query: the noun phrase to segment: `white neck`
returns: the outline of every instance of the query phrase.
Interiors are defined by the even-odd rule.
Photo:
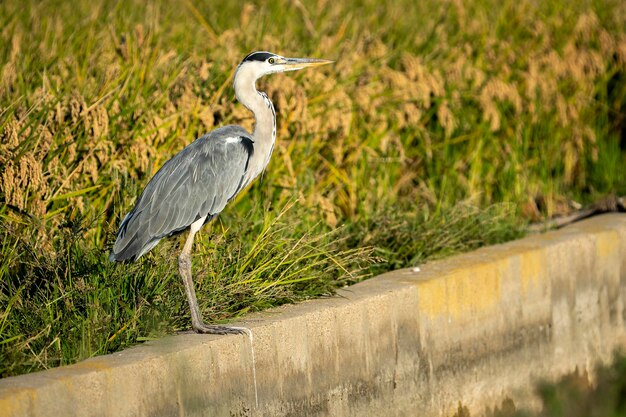
[[[244,67],[240,67],[235,74],[234,87],[237,99],[247,108],[252,111],[255,117],[255,126],[253,134],[254,146],[254,153],[248,164],[248,180],[250,181],[261,173],[269,162],[272,151],[274,146],[276,134],[276,117],[273,105],[265,93],[260,92],[256,90],[255,83],[257,78],[255,72]]]

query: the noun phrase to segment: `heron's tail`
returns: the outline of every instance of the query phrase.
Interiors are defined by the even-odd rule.
[[[109,256],[109,260],[113,262],[135,261],[156,246],[162,238],[150,236],[142,226],[137,221],[134,210],[125,216],[120,225],[113,247]]]
[[[109,260],[113,262],[121,262],[128,261],[133,262],[151,250],[160,242],[161,238],[157,238],[141,239],[142,236],[135,235],[128,239],[118,237],[109,256]]]

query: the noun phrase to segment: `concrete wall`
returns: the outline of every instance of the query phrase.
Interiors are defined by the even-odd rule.
[[[623,344],[626,285],[626,215],[613,214],[597,217],[557,231],[420,266],[420,272],[410,269],[389,273],[340,291],[339,296],[283,307],[250,317],[244,324],[253,331],[256,360],[256,394],[250,346],[247,336],[177,335],[111,355],[91,359],[75,365],[39,373],[0,380],[0,416],[275,416],[452,415],[460,400],[474,413],[499,403],[505,395],[517,400],[530,398],[531,382],[539,378],[554,378],[577,367],[590,369],[598,360],[609,360],[614,348]]]

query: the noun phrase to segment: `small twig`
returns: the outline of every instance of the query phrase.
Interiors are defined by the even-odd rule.
[[[561,228],[565,226],[590,217],[601,214],[613,212],[626,212],[626,197],[618,197],[614,195],[609,195],[609,196],[600,200],[593,204],[588,208],[576,211],[568,215],[552,219],[539,223],[534,223],[527,228],[530,233],[538,233],[550,229],[557,228]]]

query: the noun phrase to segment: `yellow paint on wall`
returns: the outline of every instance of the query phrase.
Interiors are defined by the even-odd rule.
[[[36,390],[27,388],[13,388],[14,396],[6,396],[0,400],[0,415],[5,416],[13,416],[26,415],[27,410],[26,409],[27,405],[36,401],[37,395]]]
[[[614,231],[608,231],[596,233],[596,253],[599,260],[619,259],[619,244],[620,240],[618,234]]]
[[[458,320],[466,317],[474,319],[490,312],[499,304],[501,296],[501,269],[496,267],[491,263],[481,263],[462,269],[454,270],[444,276],[431,280],[419,282],[418,286],[420,305],[420,311],[433,318],[439,316],[445,316],[450,319]]]
[[[520,266],[521,288],[524,297],[527,297],[531,291],[538,289],[545,282],[547,269],[545,257],[545,252],[541,250],[536,250],[532,251],[528,251],[520,254]]]

